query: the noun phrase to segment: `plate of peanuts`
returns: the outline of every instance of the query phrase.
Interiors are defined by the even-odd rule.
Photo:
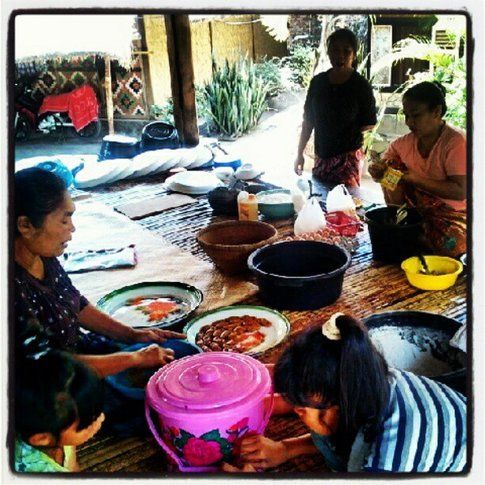
[[[246,305],[238,305],[219,308],[205,313],[190,321],[184,328],[188,342],[197,345],[205,352],[216,351],[227,351],[252,355],[259,354],[281,343],[290,332],[290,324],[286,317],[280,313],[267,307]]]

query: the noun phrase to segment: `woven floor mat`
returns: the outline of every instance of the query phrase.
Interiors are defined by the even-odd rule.
[[[418,310],[439,313],[465,323],[467,314],[467,275],[461,275],[455,285],[447,290],[435,292],[423,292],[409,285],[403,272],[398,265],[386,265],[373,261],[368,233],[366,229],[358,235],[359,246],[345,275],[341,297],[332,305],[312,311],[281,311],[289,319],[291,328],[288,338],[280,345],[264,353],[259,359],[264,362],[276,362],[284,348],[291,343],[298,334],[313,325],[321,325],[336,311],[348,312],[360,318],[379,312],[395,310]],[[151,439],[117,440],[113,438],[99,439],[95,437],[91,444],[84,445],[79,451],[80,463],[84,471],[110,472],[114,471],[129,472],[163,473],[164,466],[163,453]],[[206,264],[210,261],[194,239],[198,231],[209,224],[224,219],[213,215],[206,197],[197,197],[197,203],[165,211],[160,214],[142,219],[138,224],[164,240],[195,255]],[[134,202],[165,193],[162,180],[154,179],[145,182],[123,185],[123,189],[112,187],[92,192],[94,199],[112,206],[119,204],[121,195],[124,202]],[[271,418],[266,434],[273,439],[280,439],[306,433],[306,428],[295,416]],[[300,474],[325,473],[326,469],[320,455],[302,457],[288,462],[276,469],[275,473],[290,473]],[[278,230],[280,237],[292,234],[293,219],[272,222]],[[257,293],[244,299],[245,304],[265,304]],[[255,282],[248,275],[249,282]]]
[[[155,281],[181,282],[195,286],[203,292],[204,299],[198,310],[198,313],[221,306],[235,304],[254,294],[257,290],[256,285],[242,279],[223,277],[212,264],[201,260],[150,232],[144,229],[137,223],[96,201],[87,200],[78,204],[73,220],[77,230],[70,245],[70,250],[93,249],[130,244],[134,244],[139,261],[134,268],[97,271],[71,275],[71,279],[76,286],[92,303],[96,303],[99,298],[114,290],[140,282]]]
[[[210,261],[210,259],[197,243],[196,236],[199,231],[211,223],[224,220],[233,219],[229,217],[218,217],[214,216],[206,196],[193,196],[198,202],[188,205],[166,210],[161,213],[141,219],[137,221],[141,226],[161,236],[167,241],[181,248],[206,261]],[[130,181],[96,189],[91,192],[93,199],[112,207],[119,205],[121,199],[123,204],[141,202],[152,197],[168,194],[163,182],[164,177],[159,176],[152,179],[147,179],[138,184]],[[281,237],[292,234],[293,219],[284,220],[270,221],[278,230]]]
[[[101,437],[97,436],[78,448],[77,456],[80,468],[83,472],[100,473],[136,473],[153,475],[166,473],[167,468],[165,454],[152,437],[134,437],[121,439],[113,437]],[[312,473],[329,472],[320,454],[301,456],[264,473],[267,474],[290,473]],[[279,440],[292,436],[298,436],[307,433],[307,430],[301,421],[296,416],[279,416],[271,418],[265,434],[271,439]]]

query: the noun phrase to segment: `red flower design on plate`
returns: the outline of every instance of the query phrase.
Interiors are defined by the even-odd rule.
[[[188,440],[182,450],[184,457],[190,466],[203,466],[212,464],[220,461],[223,457],[220,444],[215,441],[205,441],[199,438],[193,437]]]

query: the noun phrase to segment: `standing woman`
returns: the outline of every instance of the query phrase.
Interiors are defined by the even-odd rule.
[[[408,89],[403,96],[403,109],[405,121],[411,132],[393,141],[382,157],[382,161],[369,165],[369,171],[375,180],[380,179],[388,165],[401,169],[404,173],[395,191],[384,190],[385,201],[389,204],[401,204],[405,202],[419,211],[423,217],[426,243],[432,249],[439,254],[455,257],[466,252],[466,189],[467,185],[466,170],[467,157],[466,148],[466,138],[462,132],[448,125],[443,119],[447,110],[444,86],[435,82],[422,82]]]
[[[313,130],[315,142],[315,165],[313,169],[313,176],[322,182],[332,184],[344,184],[349,187],[359,187],[360,183],[364,156],[362,150],[363,136],[362,132],[372,128],[377,123],[375,100],[371,86],[368,81],[355,70],[358,42],[354,33],[347,29],[339,29],[331,34],[327,40],[327,47],[332,69],[315,76],[311,81],[305,102],[302,127],[294,169],[297,174],[301,175],[304,164],[303,152]]]

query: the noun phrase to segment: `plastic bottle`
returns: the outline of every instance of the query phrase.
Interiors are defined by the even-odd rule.
[[[237,202],[238,200],[238,208],[239,220],[247,220],[258,221],[258,203],[256,195],[252,194],[249,194],[245,191],[241,191],[238,195]]]

